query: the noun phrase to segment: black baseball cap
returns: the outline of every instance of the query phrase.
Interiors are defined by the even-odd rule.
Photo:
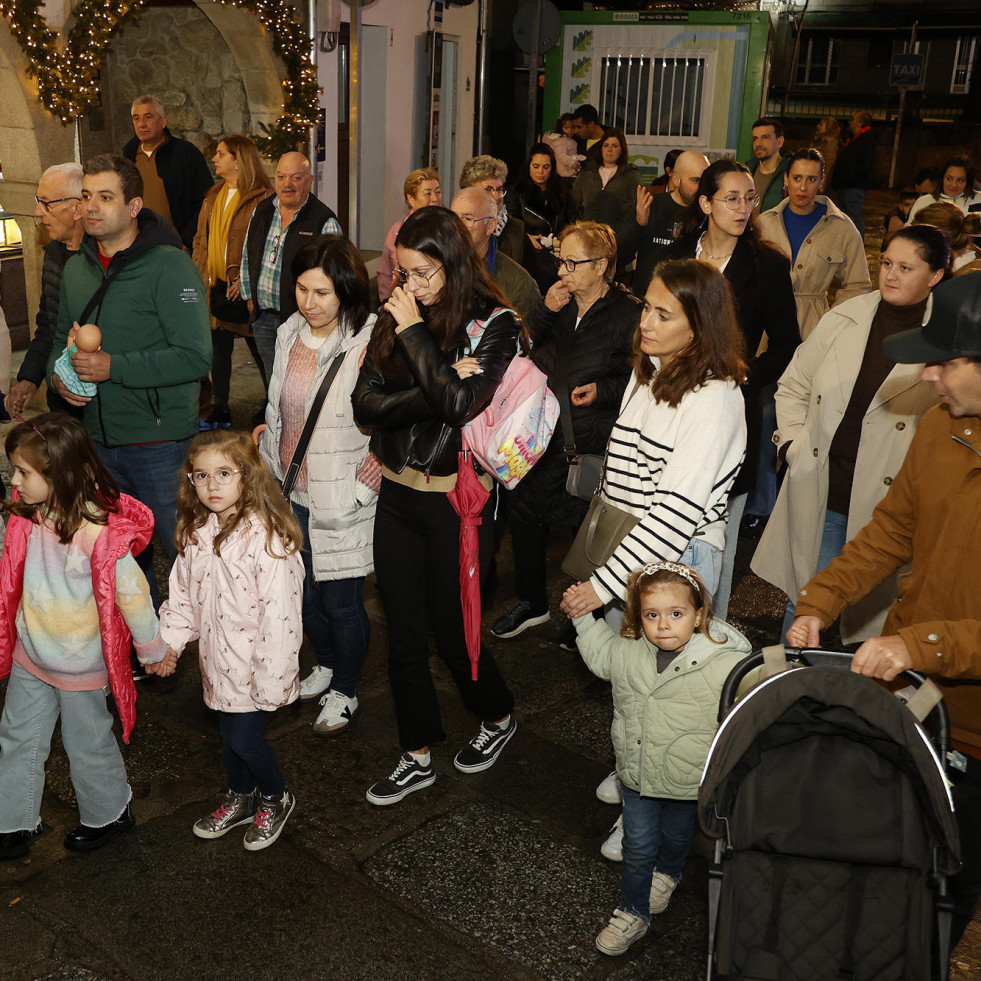
[[[961,357],[981,357],[981,272],[972,272],[952,279],[933,290],[931,312],[928,320],[922,327],[898,333],[886,339],[883,345],[884,353],[895,362],[909,364],[945,362]]]

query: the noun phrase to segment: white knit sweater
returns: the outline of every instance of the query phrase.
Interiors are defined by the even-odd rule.
[[[696,532],[707,543],[723,549],[729,492],[745,456],[746,432],[743,395],[735,383],[711,380],[699,388],[686,394],[676,408],[653,400],[650,387],[630,383],[611,435],[601,493],[608,502],[641,518],[631,533],[621,542],[607,563],[597,569],[590,581],[603,602],[624,598],[628,575],[648,562],[658,560],[677,561]]]

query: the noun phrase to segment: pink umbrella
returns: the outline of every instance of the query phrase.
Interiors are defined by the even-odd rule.
[[[477,681],[481,639],[481,602],[479,572],[478,528],[482,522],[480,514],[491,493],[481,483],[474,469],[469,451],[465,450],[459,453],[458,476],[456,486],[447,496],[460,518],[460,571],[461,603],[468,654],[472,665],[472,679]]]

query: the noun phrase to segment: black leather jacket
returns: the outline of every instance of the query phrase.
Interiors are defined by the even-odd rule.
[[[427,474],[446,476],[457,473],[462,426],[486,408],[517,350],[518,320],[507,310],[490,319],[472,355],[479,357],[483,373],[461,380],[451,365],[471,350],[467,344],[446,351],[441,350],[427,326],[421,321],[396,334],[392,358],[397,367],[392,376],[381,373],[370,354],[365,359],[351,399],[357,424],[372,430],[370,449],[392,472],[401,473],[407,466]]]

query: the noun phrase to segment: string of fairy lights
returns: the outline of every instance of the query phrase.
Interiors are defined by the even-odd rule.
[[[74,23],[65,37],[50,30],[41,15],[42,0],[0,0],[0,13],[28,60],[28,72],[36,81],[40,102],[65,125],[71,122],[100,100],[98,75],[115,30],[127,15],[144,8],[146,0],[83,0],[73,8]],[[284,0],[216,0],[224,6],[233,6],[254,14],[284,67],[283,94],[283,113],[272,127],[259,123],[265,135],[256,139],[260,151],[271,155],[292,148],[308,137],[310,127],[317,123],[319,87],[311,57],[312,42],[295,18],[295,8]]]

